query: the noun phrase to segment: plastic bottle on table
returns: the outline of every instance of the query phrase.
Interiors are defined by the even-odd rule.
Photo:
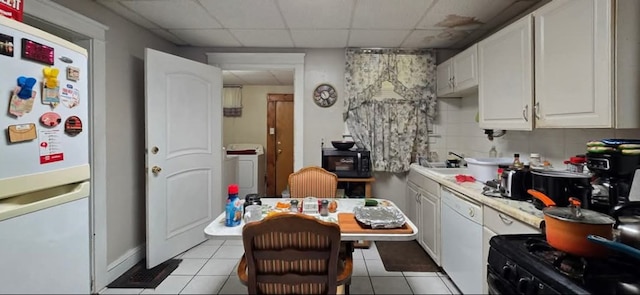
[[[243,212],[243,207],[241,202],[238,196],[238,184],[230,184],[228,187],[228,196],[225,209],[225,225],[229,227],[237,226],[241,223]]]

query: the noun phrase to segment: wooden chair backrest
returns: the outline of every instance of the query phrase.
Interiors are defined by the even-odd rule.
[[[337,189],[338,179],[337,175],[317,166],[312,166],[308,167],[305,167],[289,175],[288,181],[290,197],[295,198],[302,198],[310,196],[321,198],[335,198]]]
[[[262,220],[245,225],[243,229],[243,241],[247,266],[248,279],[247,283],[249,294],[335,294],[337,285],[337,270],[340,241],[340,229],[337,224],[318,220],[313,217],[300,214],[279,214]]]

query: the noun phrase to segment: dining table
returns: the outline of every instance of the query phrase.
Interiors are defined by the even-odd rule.
[[[328,198],[327,200],[337,202],[337,211],[330,213],[326,216],[322,216],[316,212],[309,214],[323,221],[334,222],[338,223],[341,227],[341,241],[355,242],[360,240],[377,241],[402,241],[415,240],[418,233],[418,229],[414,223],[391,201],[385,199],[367,198]],[[388,206],[397,208],[404,218],[405,222],[403,226],[403,230],[396,230],[383,228],[379,229],[372,229],[364,227],[360,231],[356,226],[355,231],[353,224],[346,225],[344,221],[341,225],[340,219],[346,220],[339,215],[342,213],[354,213],[354,208],[365,206],[365,200],[376,200],[379,206]],[[205,237],[209,239],[242,239],[242,230],[245,224],[244,220],[237,226],[229,227],[225,225],[225,213],[221,212],[204,230]],[[263,218],[267,216],[272,209],[279,203],[284,204],[288,204],[293,199],[285,198],[261,198],[263,209]],[[298,198],[298,200],[303,202],[305,198]],[[316,198],[321,201],[324,198]],[[308,214],[306,213],[296,213],[299,214]]]

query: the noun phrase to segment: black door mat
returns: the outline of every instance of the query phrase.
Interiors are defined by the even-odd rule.
[[[142,260],[107,286],[109,288],[155,288],[178,267],[182,260],[180,259],[170,259],[151,269],[146,269],[146,260]]]
[[[384,266],[385,270],[390,271],[401,271],[424,272],[438,272],[439,268],[426,252],[423,249],[417,241],[414,240],[410,241],[375,241],[376,247],[379,253]]]

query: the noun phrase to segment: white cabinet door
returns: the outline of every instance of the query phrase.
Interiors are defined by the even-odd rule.
[[[477,44],[475,44],[458,54],[453,59],[453,77],[452,81],[454,86],[454,92],[459,93],[464,93],[468,90],[478,86],[477,56]]]
[[[533,70],[532,37],[533,20],[531,14],[513,23],[478,43],[478,60],[479,82],[478,86],[479,104],[479,127],[486,129],[533,130]]]
[[[406,215],[418,228],[419,232],[421,231],[416,212],[417,202],[419,194],[416,187],[411,183],[407,181],[406,197],[405,201],[407,210],[404,211]]]
[[[596,0],[565,0],[551,2],[533,13],[535,21],[535,96],[538,120],[536,122],[537,127],[563,128],[582,127],[612,127],[613,92],[612,87],[612,1]]]
[[[429,193],[420,194],[420,208],[421,218],[419,230],[422,233],[420,243],[437,265],[440,265],[440,198]]]
[[[486,277],[487,277],[487,273],[488,257],[490,246],[489,242],[491,238],[498,234],[486,227],[483,227],[483,231],[482,238],[483,241],[482,245],[483,255],[483,260],[484,264],[482,276],[486,280],[483,280],[483,294],[489,294],[488,291],[488,287]]]
[[[436,79],[437,97],[446,97],[453,93],[453,86],[452,82],[453,70],[453,59],[450,59],[437,66],[436,71],[436,75],[437,75]]]

